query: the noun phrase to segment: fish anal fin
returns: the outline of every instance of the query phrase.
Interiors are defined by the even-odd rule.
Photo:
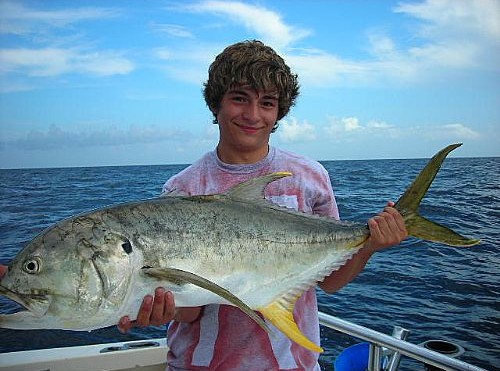
[[[225,299],[232,304],[240,309],[258,324],[262,328],[267,332],[270,332],[269,328],[263,319],[253,310],[246,304],[228,290],[205,278],[193,273],[174,268],[162,268],[142,267],[143,272],[149,276],[159,280],[165,280],[178,285],[185,283],[190,283],[207,290]]]
[[[293,311],[295,300],[292,303],[285,298],[280,298],[267,306],[258,309],[266,319],[293,341],[307,349],[319,353],[323,352],[322,348],[310,340],[301,332],[296,323],[293,316]]]

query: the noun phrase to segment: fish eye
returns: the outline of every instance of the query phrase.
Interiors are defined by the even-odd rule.
[[[39,272],[41,268],[41,262],[39,258],[35,257],[29,259],[25,261],[23,265],[23,269],[26,273],[31,274],[35,274]]]
[[[130,241],[128,240],[127,240],[121,245],[123,250],[128,254],[130,254],[132,251],[132,246]]]

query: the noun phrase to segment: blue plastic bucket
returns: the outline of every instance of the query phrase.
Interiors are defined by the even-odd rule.
[[[369,343],[360,343],[349,347],[343,350],[335,360],[334,365],[334,371],[363,371],[367,370],[368,366],[369,350]]]

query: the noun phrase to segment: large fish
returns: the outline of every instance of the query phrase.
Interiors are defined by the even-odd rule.
[[[0,327],[18,329],[52,329],[89,330],[115,325],[123,315],[136,315],[145,294],[160,286],[173,291],[177,306],[199,306],[211,303],[231,304],[237,306],[268,331],[268,326],[255,311],[259,312],[287,336],[307,348],[318,352],[322,349],[305,337],[296,326],[292,313],[296,299],[307,289],[341,266],[361,248],[369,233],[366,223],[348,223],[297,212],[274,205],[263,199],[263,192],[268,183],[290,175],[287,171],[258,177],[240,184],[223,194],[200,196],[167,196],[140,202],[132,202],[104,208],[66,219],[45,230],[31,241],[11,262],[7,273],[0,282],[0,293],[24,306],[28,310],[0,317]],[[419,238],[457,246],[470,246],[480,242],[461,236],[447,228],[425,219],[418,214],[418,206],[448,153],[461,144],[454,144],[447,147],[434,156],[397,203],[396,207],[404,217],[409,234]]]

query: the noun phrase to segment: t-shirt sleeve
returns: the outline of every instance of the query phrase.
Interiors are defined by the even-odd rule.
[[[321,168],[321,180],[318,185],[318,192],[314,204],[312,208],[312,212],[319,215],[331,217],[338,220],[340,219],[337,205],[329,175],[325,168]]]

